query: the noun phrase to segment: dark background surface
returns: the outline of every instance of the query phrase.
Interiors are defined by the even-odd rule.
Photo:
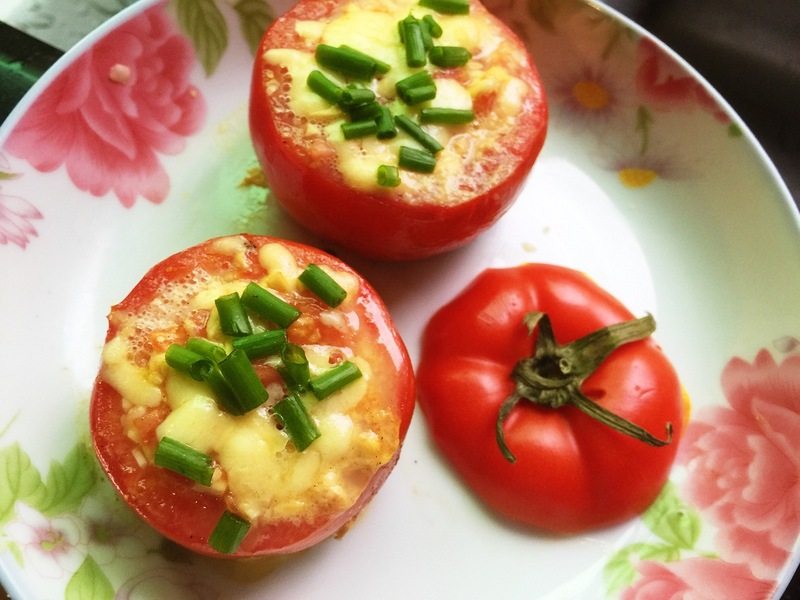
[[[696,68],[736,110],[767,152],[787,185],[796,203],[800,203],[800,0],[767,0],[763,2],[734,0],[607,0],[606,4],[616,9],[658,37]],[[62,53],[58,50],[14,30],[0,22],[0,123],[4,120],[28,88]],[[796,574],[782,600],[800,600],[800,575]]]

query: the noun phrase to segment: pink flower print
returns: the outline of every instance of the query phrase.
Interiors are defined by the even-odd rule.
[[[706,558],[693,558],[665,564],[647,561],[640,563],[637,567],[641,577],[621,595],[621,600],[729,600],[735,598],[743,600],[767,600],[774,586],[772,583],[755,579],[746,566],[728,563],[718,560]]]
[[[42,218],[42,214],[29,202],[19,197],[5,194],[0,187],[0,244],[5,245],[10,242],[24,249],[31,238],[38,235],[37,231],[31,221]]]
[[[177,155],[184,149],[186,137],[196,132],[204,120],[206,109],[202,96],[189,80],[189,74],[194,64],[194,56],[190,44],[176,29],[163,6],[158,5],[125,23],[95,44],[61,73],[32,105],[8,138],[6,148],[10,153],[29,161],[38,171],[49,172],[65,165],[69,177],[78,188],[99,197],[112,190],[125,207],[132,206],[139,195],[154,203],[163,201],[169,190],[169,178],[160,161],[159,154]],[[127,73],[127,77],[119,77],[121,69]]]
[[[752,364],[738,358],[731,360],[722,373],[722,386],[730,407],[713,407],[699,413],[688,429],[681,448],[680,460],[688,466],[687,497],[718,530],[716,540],[718,554],[728,561],[748,564],[756,576],[763,579],[774,579],[786,561],[800,532],[800,446],[796,443],[800,436],[800,355],[789,355],[778,365],[767,350],[761,350]]]
[[[637,87],[643,98],[657,110],[663,111],[682,110],[691,110],[698,107],[710,112],[718,120],[723,123],[728,123],[730,119],[703,85],[668,56],[651,41],[643,38],[639,44],[639,63],[635,78]]]
[[[65,574],[74,572],[82,562],[85,556],[81,529],[77,521],[68,517],[57,517],[49,520],[36,510],[18,502],[16,509],[18,520],[10,523],[5,527],[5,533],[12,540],[21,546],[26,565],[30,565],[35,572],[45,577],[56,579],[63,578]]]

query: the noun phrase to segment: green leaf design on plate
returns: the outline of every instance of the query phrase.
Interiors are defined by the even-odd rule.
[[[210,76],[216,69],[228,45],[228,34],[227,25],[223,16],[213,0],[177,0],[175,5],[179,25],[189,37],[193,45],[206,74]]]
[[[19,500],[27,500],[38,495],[43,487],[40,474],[25,451],[17,443],[0,450],[0,524],[6,521],[13,515],[15,502]]]
[[[60,514],[77,509],[83,499],[91,490],[96,480],[96,473],[94,459],[86,446],[82,443],[78,443],[66,456],[63,463],[55,461],[51,462],[45,485],[41,487],[35,497],[31,497],[31,504],[44,514],[51,516]]]
[[[84,561],[70,579],[65,590],[65,600],[111,600],[114,596],[114,589],[108,578],[93,558],[88,554]]]
[[[267,27],[273,21],[273,16],[265,0],[241,0],[234,5],[234,9],[239,16],[240,26],[244,38],[247,42],[252,54],[255,54],[259,45],[261,39]]]
[[[614,594],[633,583],[636,576],[636,569],[634,558],[641,560],[652,560],[664,562],[673,561],[679,558],[680,550],[674,546],[663,544],[637,543],[625,547],[614,554],[604,567],[604,577],[608,594]]]
[[[699,515],[690,507],[679,499],[674,484],[668,482],[659,496],[641,517],[645,523],[655,534],[668,543],[682,549],[690,549],[694,547],[699,537],[701,530],[701,521]]]

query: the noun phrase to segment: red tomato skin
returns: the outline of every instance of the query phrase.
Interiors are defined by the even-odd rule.
[[[536,97],[533,109],[520,114],[517,130],[519,137],[505,148],[508,161],[518,161],[514,169],[504,180],[467,201],[453,206],[444,206],[433,203],[410,203],[388,191],[369,192],[355,189],[346,184],[337,170],[329,165],[312,166],[303,149],[278,132],[275,107],[266,92],[264,52],[291,36],[290,30],[296,20],[321,18],[328,15],[341,3],[330,0],[301,0],[290,11],[274,22],[263,37],[256,56],[251,84],[249,115],[251,135],[255,151],[274,196],[290,216],[317,235],[372,258],[387,260],[403,260],[423,258],[462,246],[495,223],[510,207],[516,198],[544,143],[548,114],[543,87],[531,58],[526,78]],[[471,9],[494,19],[477,0],[471,0]],[[522,43],[503,25],[509,36],[523,49]]]
[[[353,521],[383,484],[396,463],[413,414],[415,399],[415,379],[405,345],[394,327],[387,309],[371,285],[338,259],[322,251],[302,244],[264,236],[242,235],[252,243],[278,242],[289,248],[299,261],[334,266],[357,275],[360,286],[358,304],[363,310],[361,326],[369,328],[387,351],[396,373],[396,409],[400,424],[398,448],[391,460],[376,471],[364,491],[354,504],[344,512],[310,523],[281,521],[253,527],[237,550],[230,554],[220,554],[208,545],[208,539],[225,507],[223,498],[199,490],[191,481],[167,470],[150,465],[142,468],[134,458],[135,443],[122,432],[121,422],[124,412],[120,394],[99,375],[95,382],[90,409],[90,427],[94,448],[100,464],[116,491],[139,516],[162,535],[197,553],[217,557],[229,558],[289,554],[311,547],[337,533]],[[113,310],[135,310],[153,299],[164,282],[177,280],[208,260],[202,249],[213,243],[213,239],[169,257],[153,267]],[[106,340],[112,339],[117,330],[111,321]]]
[[[459,295],[435,314],[425,329],[417,372],[418,400],[435,443],[476,496],[497,513],[513,521],[556,533],[574,533],[612,525],[636,516],[651,504],[668,478],[682,432],[684,419],[682,389],[674,368],[652,338],[627,344],[615,350],[583,384],[584,393],[611,411],[645,428],[657,437],[664,438],[666,422],[673,425],[672,443],[655,448],[609,428],[570,406],[558,409],[535,406],[527,402],[519,403],[505,423],[506,442],[518,460],[513,465],[502,456],[495,438],[495,424],[501,403],[514,389],[510,374],[515,362],[532,354],[535,335],[530,337],[522,320],[526,313],[540,310],[550,316],[557,341],[562,345],[602,327],[634,318],[622,304],[579,272],[551,265],[529,264],[513,268],[485,270]]]

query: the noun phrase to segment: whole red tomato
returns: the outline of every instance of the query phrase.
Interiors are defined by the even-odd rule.
[[[419,401],[436,444],[470,488],[491,508],[509,519],[554,532],[574,532],[609,525],[639,514],[655,499],[667,478],[676,452],[684,421],[682,389],[672,365],[649,335],[655,325],[649,316],[636,321],[622,304],[580,272],[552,265],[527,264],[512,268],[488,270],[433,316],[425,329],[418,371]]]
[[[333,41],[362,49],[364,39],[385,38],[382,58],[393,65],[389,72],[378,77],[384,82],[399,78],[404,64],[394,62],[403,50],[394,21],[413,13],[421,17],[427,11],[414,0],[404,0],[384,5],[356,0],[301,0],[267,30],[256,55],[250,98],[250,129],[254,146],[271,191],[288,213],[300,223],[321,236],[369,256],[386,259],[414,259],[442,252],[466,243],[495,222],[507,210],[516,197],[544,142],[547,118],[547,107],[540,78],[522,42],[476,0],[471,0],[469,17],[490,26],[491,36],[467,38],[458,43],[468,44],[473,58],[464,66],[445,68],[425,65],[440,89],[457,86],[469,92],[475,121],[451,127],[438,126],[435,136],[447,131],[433,174],[400,170],[401,185],[387,188],[371,182],[353,182],[344,175],[341,155],[368,158],[376,153],[374,136],[349,140],[344,148],[331,144],[331,131],[344,116],[331,116],[330,110],[300,115],[292,107],[293,94],[307,93],[305,70],[294,80],[285,65],[272,61],[270,51],[289,50],[312,59],[319,40],[310,34],[309,21],[326,26],[351,9],[377,11],[377,15],[391,14],[390,24],[360,25],[347,28],[346,38]],[[367,85],[377,90],[379,103],[395,111],[398,103],[393,86],[380,86],[377,78]],[[446,33],[464,27],[451,15],[435,15]],[[402,131],[393,139],[380,143],[384,147],[417,144]],[[420,106],[403,107],[414,121]],[[384,158],[389,164],[396,162],[396,152]],[[481,39],[486,40],[487,48],[480,47]]]
[[[355,406],[325,409],[335,397],[310,402],[311,419],[317,419],[316,407],[336,412],[336,422],[353,422],[353,432],[363,422],[364,439],[381,437],[379,444],[369,443],[356,462],[342,465],[342,471],[355,485],[349,506],[337,502],[338,496],[313,496],[307,511],[292,518],[279,516],[254,519],[240,546],[225,556],[248,556],[285,553],[302,550],[332,535],[350,523],[375,494],[396,463],[412,415],[415,395],[413,373],[405,348],[381,299],[370,285],[340,260],[309,246],[262,236],[242,235],[210,240],[171,256],[151,269],[121,303],[112,307],[103,364],[95,384],[90,413],[91,433],[99,461],[119,495],[147,522],[165,536],[190,549],[207,555],[221,555],[209,545],[209,537],[224,511],[238,512],[242,507],[231,486],[206,488],[179,474],[154,464],[153,457],[159,438],[159,427],[182,405],[174,406],[170,384],[174,375],[162,361],[168,347],[214,331],[213,342],[228,347],[230,340],[213,328],[213,297],[249,282],[272,282],[270,289],[300,311],[300,316],[285,329],[289,343],[308,349],[331,348],[330,359],[337,362],[349,351],[369,364],[364,392]],[[256,373],[270,390],[270,399],[261,407],[242,416],[217,414],[215,407],[206,405],[197,423],[206,423],[204,415],[215,413],[215,424],[233,425],[246,421],[268,428],[275,426],[269,413],[285,387],[274,365],[275,357],[253,360]],[[291,270],[295,264],[300,270],[310,263],[341,273],[352,282],[350,295],[335,309],[330,307],[304,286],[292,284]],[[250,469],[267,447],[260,435],[252,436],[253,449],[240,448],[248,463],[229,465],[235,469]],[[208,454],[220,468],[220,481],[231,481],[231,473],[220,457],[232,447],[217,446]],[[290,265],[289,270],[268,268],[264,263],[264,248],[283,248],[269,264]],[[280,450],[275,468],[301,453],[290,447]],[[187,389],[193,397],[211,394],[196,382]],[[302,453],[317,452],[315,444],[326,440],[324,434]],[[155,390],[150,402],[142,402],[143,390]],[[121,370],[110,355],[123,357]],[[317,474],[320,483],[331,471]],[[248,434],[263,430],[250,428]]]

